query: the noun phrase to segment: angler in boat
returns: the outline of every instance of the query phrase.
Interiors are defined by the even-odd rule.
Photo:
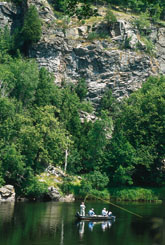
[[[88,215],[90,216],[94,216],[95,215],[94,210],[93,208],[89,210]]]
[[[81,212],[82,211],[81,207],[82,203],[80,206],[80,214],[79,212],[76,213],[76,217],[80,220],[93,220],[97,221],[102,220],[114,220],[115,218],[115,216],[113,216],[111,211],[108,212],[106,209],[105,207],[102,211],[102,214],[101,215],[97,215],[94,213],[94,209],[92,207],[89,211],[88,214],[85,214],[85,209],[84,211],[83,209],[84,212]],[[83,204],[84,206],[84,203]]]
[[[106,208],[103,208],[102,212],[102,216],[107,216],[108,214],[108,210],[107,212]]]

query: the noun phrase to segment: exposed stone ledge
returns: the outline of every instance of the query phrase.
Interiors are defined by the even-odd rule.
[[[75,201],[75,198],[73,194],[68,194],[70,195],[67,195],[63,197],[62,197],[58,200],[61,202],[71,202]]]
[[[71,194],[63,196],[59,193],[58,189],[52,186],[51,185],[48,189],[48,191],[47,198],[48,198],[52,201],[67,202],[71,202],[75,201],[75,198],[73,194]]]
[[[88,99],[97,105],[98,102],[107,88],[111,88],[114,95],[120,100],[124,97],[128,97],[130,93],[140,88],[143,83],[150,75],[165,74],[165,28],[163,27],[151,26],[150,39],[154,42],[156,53],[154,58],[143,52],[146,48],[144,43],[140,40],[138,32],[131,24],[130,20],[120,16],[116,24],[109,28],[105,21],[99,21],[93,25],[91,22],[84,25],[75,27],[68,25],[68,27],[64,29],[56,24],[56,18],[47,0],[28,0],[28,6],[34,3],[38,10],[43,23],[43,34],[40,42],[33,46],[29,53],[29,56],[36,59],[40,67],[44,67],[54,74],[55,82],[60,84],[63,80],[75,83],[82,77],[86,79],[88,87]],[[0,27],[4,27],[5,23],[11,26],[17,21],[10,16],[16,14],[16,12],[11,4],[2,2],[0,5]],[[99,33],[100,31],[105,31],[109,35],[109,39],[103,39],[103,38],[91,41],[87,40],[88,33],[94,32]],[[130,49],[121,50],[119,47],[126,39],[130,39]],[[135,51],[135,47],[138,42],[140,43],[141,51]]]

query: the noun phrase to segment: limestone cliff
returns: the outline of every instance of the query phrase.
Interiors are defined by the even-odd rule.
[[[165,27],[157,26],[151,26],[150,38],[154,44],[156,53],[152,56],[145,52],[146,48],[144,43],[140,39],[138,31],[131,23],[133,16],[119,12],[115,13],[117,19],[117,23],[109,27],[104,20],[104,9],[100,9],[100,16],[96,18],[92,18],[82,23],[72,19],[65,18],[62,20],[57,19],[52,10],[47,0],[28,0],[26,5],[35,4],[39,12],[43,27],[41,40],[37,44],[33,46],[29,52],[29,57],[35,58],[39,65],[45,67],[54,74],[56,84],[64,80],[76,83],[82,77],[86,79],[88,86],[88,96],[90,100],[96,103],[100,99],[106,88],[111,88],[115,96],[120,99],[124,96],[128,96],[133,91],[141,87],[142,82],[146,80],[150,75],[165,74]],[[20,11],[11,4],[0,2],[0,26],[9,25],[10,27],[14,26],[15,22],[19,23]],[[123,47],[127,39],[129,42],[129,48],[125,49]],[[137,51],[137,43],[141,45]],[[90,38],[91,33],[96,37]],[[104,33],[104,35],[99,35]]]

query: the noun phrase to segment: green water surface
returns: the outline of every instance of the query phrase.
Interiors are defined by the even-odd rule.
[[[18,203],[14,204],[10,203],[6,203],[0,204],[0,244],[3,245],[80,245],[131,245],[165,245],[165,204],[149,204],[141,203],[133,204],[119,203],[120,206],[143,216],[143,218],[139,218],[111,205],[98,202],[86,202],[86,211],[93,207],[96,213],[100,214],[102,208],[105,207],[109,210],[111,210],[116,217],[116,221],[112,223],[110,222],[78,222],[75,218],[75,214],[79,209],[80,202],[68,203],[44,202],[36,202],[32,203],[26,202],[28,203]]]

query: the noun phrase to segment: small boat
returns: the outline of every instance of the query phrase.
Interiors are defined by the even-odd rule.
[[[97,215],[90,216],[88,215],[83,216],[78,213],[80,212],[77,212],[75,216],[76,216],[77,219],[81,220],[85,220],[89,221],[87,220],[92,221],[90,220],[95,221],[103,221],[110,220],[114,221],[116,217],[112,215],[109,216]]]

